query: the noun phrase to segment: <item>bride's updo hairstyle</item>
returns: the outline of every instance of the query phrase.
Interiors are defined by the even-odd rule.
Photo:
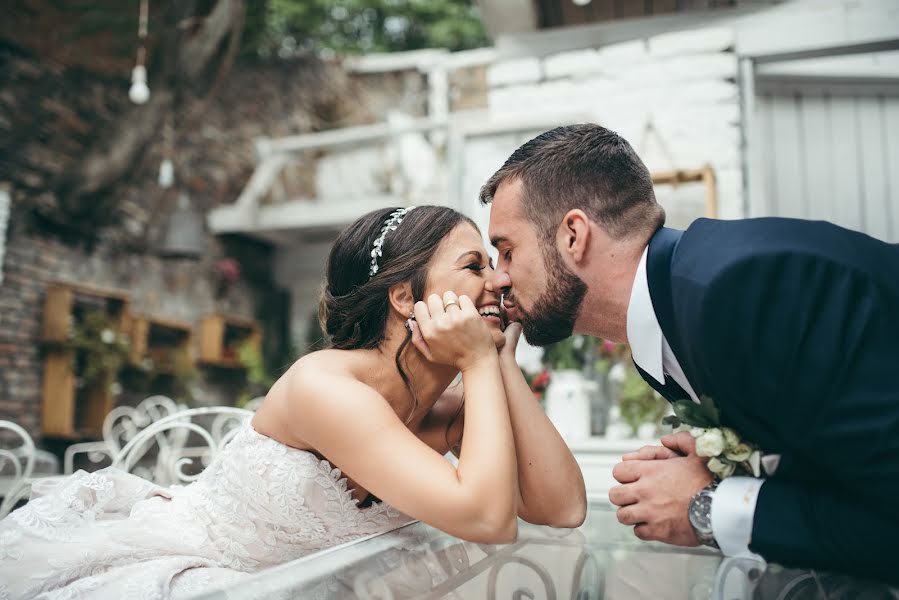
[[[325,273],[325,280],[319,307],[319,317],[322,329],[333,349],[369,349],[377,347],[385,338],[385,328],[389,311],[388,289],[409,280],[415,301],[422,300],[427,280],[427,267],[441,241],[461,222],[467,222],[476,228],[474,222],[464,215],[450,208],[438,206],[419,206],[405,213],[395,229],[388,229],[380,246],[381,255],[377,256],[377,271],[372,275],[372,253],[385,225],[399,208],[390,208],[377,210],[364,215],[340,233],[330,252]]]

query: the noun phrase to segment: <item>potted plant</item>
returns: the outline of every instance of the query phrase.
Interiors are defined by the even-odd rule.
[[[662,419],[669,411],[668,403],[656,393],[650,385],[646,383],[637,371],[628,346],[621,344],[609,353],[610,366],[607,371],[606,381],[610,399],[608,421],[605,430],[606,437],[619,439],[636,437],[645,438],[656,436]]]
[[[548,371],[548,383],[545,394],[545,408],[547,415],[567,442],[581,441],[591,437],[591,410],[599,391],[598,383],[591,377],[595,364],[595,353],[600,341],[590,336],[576,335],[546,347],[544,354],[543,361]]]

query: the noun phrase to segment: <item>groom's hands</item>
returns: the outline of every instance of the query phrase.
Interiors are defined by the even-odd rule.
[[[696,454],[695,447],[695,438],[690,434],[686,432],[681,432],[661,437],[662,446],[645,446],[635,452],[626,454],[621,458],[625,461],[630,460],[654,460],[672,458]]]
[[[707,459],[695,454],[695,440],[688,432],[662,437],[663,446],[647,446],[636,452],[623,456],[624,460],[613,469],[613,475],[620,484],[609,491],[610,502],[620,507],[617,514],[619,520],[622,524],[634,526],[635,535],[642,540],[654,540],[682,546],[698,546],[699,542],[688,520],[688,507],[693,496],[712,481],[712,476],[706,466]]]

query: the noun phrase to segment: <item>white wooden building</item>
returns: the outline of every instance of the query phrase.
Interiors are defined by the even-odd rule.
[[[235,204],[214,209],[207,220],[214,233],[243,233],[278,246],[277,280],[292,291],[294,336],[301,347],[310,313],[316,309],[324,260],[336,232],[361,214],[379,207],[432,203],[454,206],[471,216],[486,229],[488,210],[478,204],[478,188],[522,142],[556,125],[582,121],[596,121],[623,134],[643,158],[658,181],[657,192],[673,226],[685,226],[698,215],[726,218],[771,215],[824,219],[899,243],[899,4],[891,0],[827,0],[619,3],[623,5],[667,5],[659,14],[601,15],[600,0],[572,4],[572,0],[481,0],[482,14],[495,42],[491,48],[459,53],[431,50],[359,58],[346,65],[357,72],[419,71],[428,82],[427,116],[394,115],[385,123],[287,138],[257,140],[258,167]],[[486,67],[486,109],[452,111],[450,80],[455,71]],[[608,462],[623,449],[614,447],[604,455],[598,445],[592,459],[600,491],[608,478]],[[314,170],[314,189],[298,195],[289,191],[296,169]],[[520,357],[533,365],[540,353],[524,349]]]

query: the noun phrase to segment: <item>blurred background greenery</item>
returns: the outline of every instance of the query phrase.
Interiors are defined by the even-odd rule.
[[[311,51],[321,54],[338,53],[343,54],[400,51],[428,48],[446,48],[454,51],[486,46],[488,40],[474,0],[268,0],[248,3],[242,47],[245,53],[255,53],[264,57],[276,55],[285,56],[300,51]]]

